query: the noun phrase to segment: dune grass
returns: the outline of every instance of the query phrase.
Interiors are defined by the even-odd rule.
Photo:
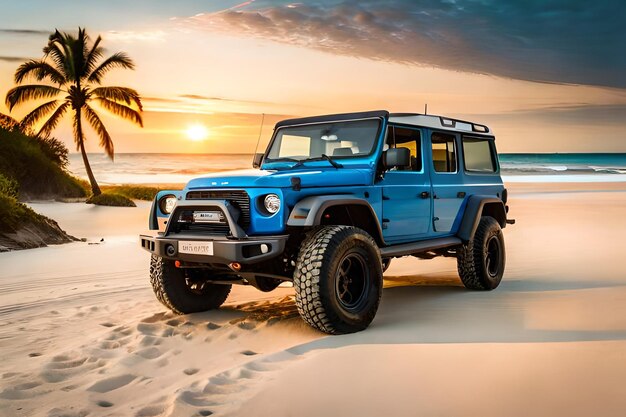
[[[112,193],[121,195],[134,200],[152,201],[156,195],[161,189],[156,187],[136,185],[119,185],[115,186],[101,186],[102,191],[105,193]]]
[[[10,131],[0,127],[0,174],[15,181],[19,184],[19,199],[58,198],[80,198],[88,196],[85,187],[87,183],[72,176],[68,173],[55,161],[49,155],[50,151],[39,139],[22,133],[18,131]]]
[[[92,204],[104,206],[131,207],[136,207],[135,203],[130,199],[123,195],[109,192],[105,192],[97,196],[90,197],[87,201],[88,204]]]

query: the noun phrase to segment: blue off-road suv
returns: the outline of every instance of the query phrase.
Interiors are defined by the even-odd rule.
[[[460,278],[466,287],[473,290],[492,290],[500,284],[505,266],[505,248],[502,230],[508,222],[507,191],[502,184],[493,133],[487,126],[438,116],[375,111],[285,120],[277,124],[266,152],[254,155],[253,170],[218,173],[191,180],[182,191],[161,191],[155,198],[150,216],[150,228],[159,232],[154,236],[141,236],[142,247],[151,252],[150,279],[157,298],[172,311],[183,314],[218,308],[226,299],[233,284],[250,284],[262,291],[271,291],[284,281],[293,281],[299,313],[312,326],[331,335],[361,331],[371,323],[379,306],[384,272],[393,257],[412,256],[429,259],[435,256],[456,256]]]

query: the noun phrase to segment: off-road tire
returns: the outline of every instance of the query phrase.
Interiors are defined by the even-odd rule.
[[[504,271],[506,258],[503,234],[499,224],[493,217],[485,216],[481,218],[473,239],[464,245],[458,250],[457,257],[457,262],[458,272],[462,282],[467,289],[476,290],[493,290],[500,284]],[[494,255],[488,249],[494,245],[498,247],[498,254]],[[497,264],[492,263],[497,260]]]
[[[205,283],[201,290],[194,290],[188,286],[184,269],[176,268],[173,261],[164,259],[158,256],[152,255],[150,263],[150,280],[152,287],[157,299],[165,306],[177,314],[186,314],[205,311],[218,308],[224,303],[231,289],[231,285],[215,284]]]
[[[378,308],[382,291],[382,270],[379,250],[375,241],[363,230],[348,226],[325,226],[313,230],[306,236],[301,246],[294,273],[294,286],[298,311],[305,321],[313,327],[329,334],[342,334],[358,332],[367,328],[374,318]],[[354,286],[348,302],[344,285],[347,281],[347,286]],[[347,274],[351,277],[348,281]]]

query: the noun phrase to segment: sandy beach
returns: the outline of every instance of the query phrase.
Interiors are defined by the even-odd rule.
[[[172,315],[154,297],[148,281],[149,254],[139,247],[137,235],[146,230],[149,203],[139,202],[137,208],[109,208],[76,203],[31,202],[35,210],[56,220],[65,231],[88,241],[0,254],[0,416],[298,416],[623,416],[626,405],[626,245],[622,242],[626,226],[626,183],[540,184],[510,185],[510,214],[518,223],[506,229],[507,267],[502,285],[493,292],[469,292],[460,285],[454,259],[421,260],[410,258],[395,259],[385,275],[385,289],[378,315],[368,330],[357,334],[329,337],[308,327],[297,315],[292,288],[284,287],[268,294],[236,285],[222,310],[183,316]]]

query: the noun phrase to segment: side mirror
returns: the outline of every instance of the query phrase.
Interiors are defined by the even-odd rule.
[[[260,168],[263,161],[263,158],[264,154],[262,153],[256,153],[253,158],[253,162],[252,165],[254,169]]]
[[[389,149],[383,153],[383,164],[386,169],[397,167],[405,167],[410,166],[410,149],[401,147],[399,148],[393,148]]]

